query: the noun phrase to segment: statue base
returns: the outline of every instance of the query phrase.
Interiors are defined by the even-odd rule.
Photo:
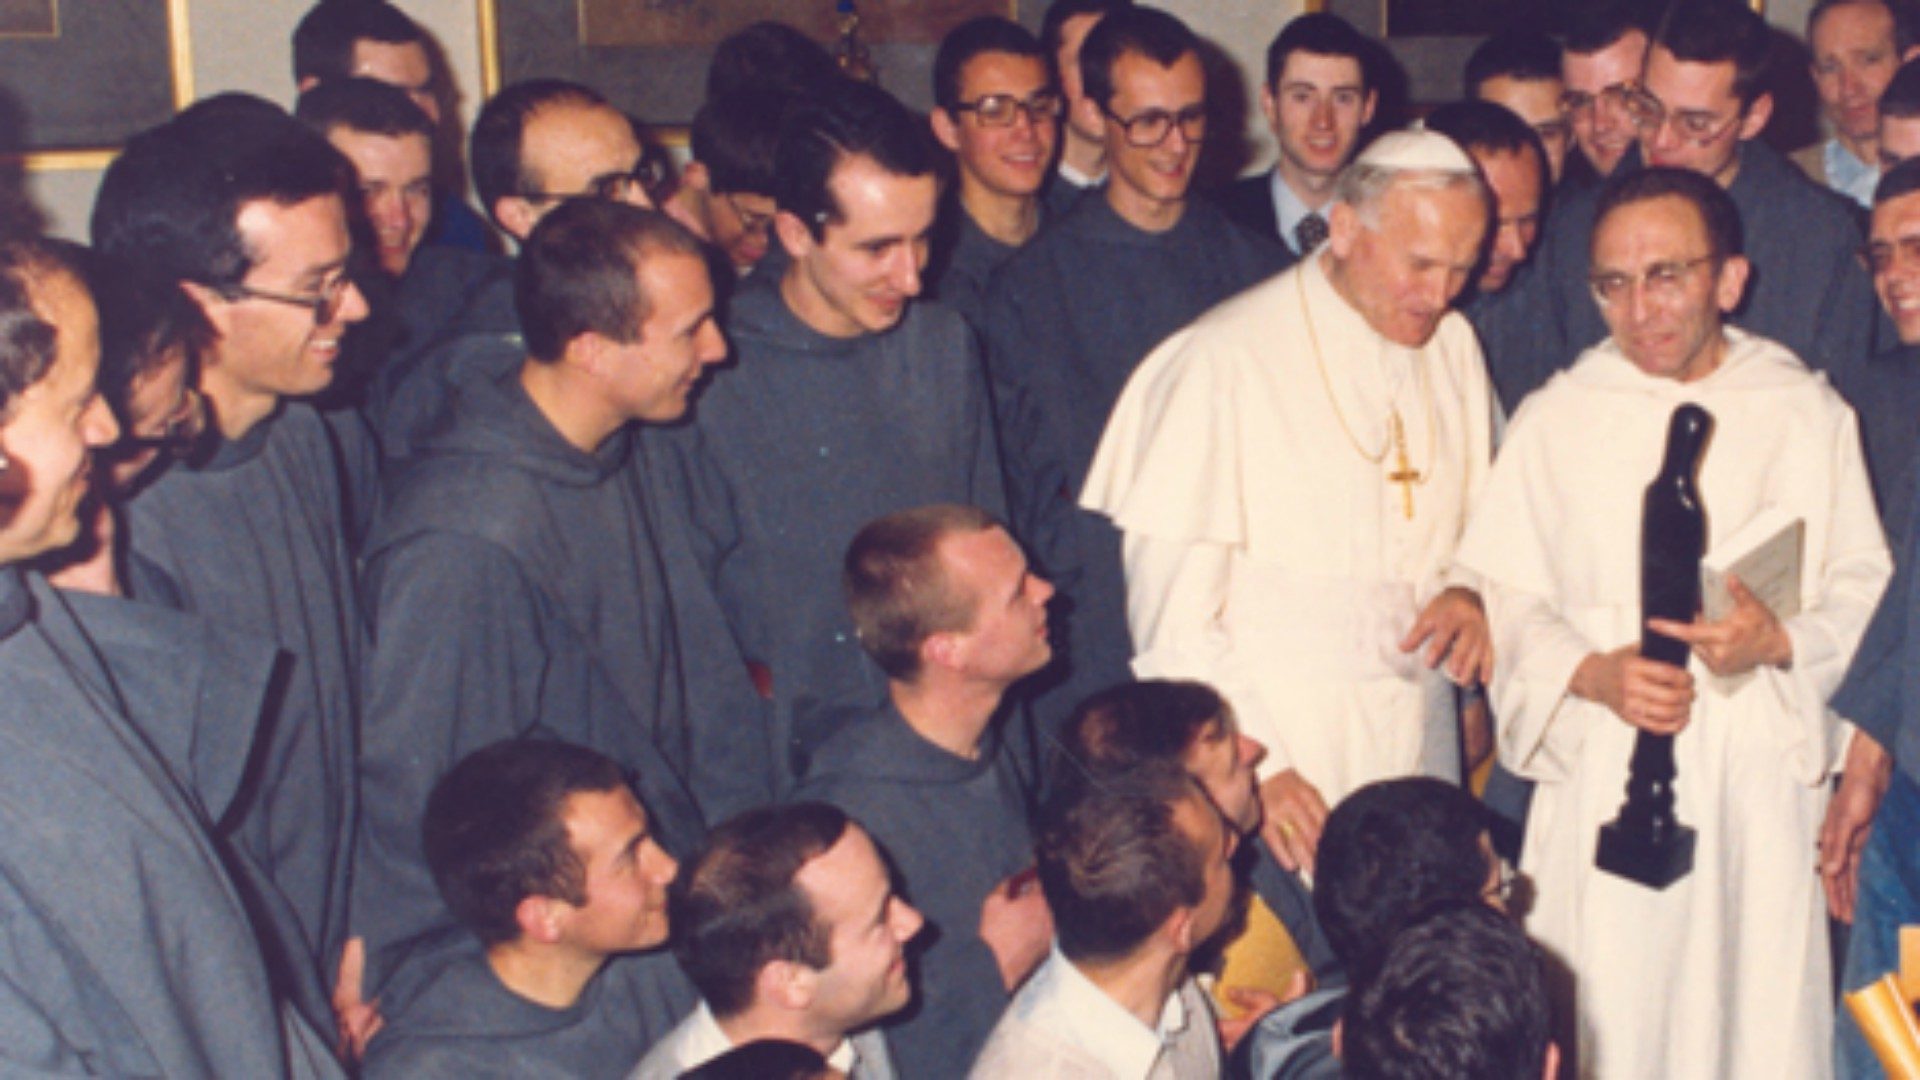
[[[1622,822],[1617,820],[1600,828],[1595,864],[1599,869],[1655,890],[1662,890],[1690,873],[1693,866],[1696,833],[1692,828],[1677,824],[1656,837],[1629,828]]]

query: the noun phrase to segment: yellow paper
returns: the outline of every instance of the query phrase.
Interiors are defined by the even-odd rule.
[[[1911,1004],[1904,998],[1898,977],[1890,973],[1880,980],[1844,997],[1847,1007],[1891,1080],[1920,1080],[1920,1029]]]
[[[1224,949],[1224,965],[1214,987],[1215,997],[1223,1015],[1230,1019],[1238,1018],[1244,1011],[1225,995],[1229,988],[1247,988],[1263,990],[1282,998],[1295,973],[1306,966],[1299,949],[1284,925],[1265,902],[1256,895],[1251,898],[1246,929]]]
[[[1920,1002],[1920,926],[1904,926],[1899,931],[1899,982],[1903,998],[1910,1004]]]

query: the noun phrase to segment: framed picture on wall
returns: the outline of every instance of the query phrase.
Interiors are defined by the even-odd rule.
[[[133,134],[167,120],[193,99],[186,20],[188,0],[0,0],[0,159],[27,169],[104,167],[114,149]]]
[[[650,125],[671,129],[687,126],[704,99],[706,74],[714,46],[733,32],[764,19],[788,23],[831,50],[842,29],[836,0],[626,0],[479,0],[487,94],[506,84],[537,77],[567,78],[594,86],[625,111]],[[860,40],[869,50],[881,83],[911,105],[923,108],[930,104],[930,67],[937,43],[947,30],[982,13],[1015,17],[1019,0],[856,0]]]

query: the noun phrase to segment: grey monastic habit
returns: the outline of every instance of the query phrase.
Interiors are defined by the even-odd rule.
[[[306,405],[288,404],[234,441],[221,441],[204,462],[178,462],[130,501],[127,512],[129,591],[135,599],[190,611],[279,647],[279,659],[252,766],[236,804],[219,821],[240,856],[236,869],[274,933],[269,957],[315,1026],[332,1024],[327,992],[349,929],[346,910],[356,799],[354,779],[364,641],[343,502],[343,468],[334,435],[319,415]]]
[[[271,648],[186,616],[120,600],[63,595],[16,568],[0,568],[0,812],[0,909],[6,916],[0,941],[0,1072],[7,1074],[211,1077],[343,1077],[320,1036],[274,991],[241,896],[228,876],[207,821],[225,811],[240,784],[272,664]]]
[[[1190,201],[1178,223],[1165,233],[1147,233],[1122,220],[1103,196],[1082,199],[1006,263],[989,288],[987,303],[987,350],[1014,529],[1064,598],[1054,608],[1064,614],[1065,683],[1046,697],[1039,710],[1042,726],[1051,731],[1084,695],[1128,677],[1132,646],[1128,638],[1119,534],[1104,517],[1081,510],[1076,502],[1111,409],[1138,362],[1167,337],[1222,300],[1285,268],[1292,256],[1275,241],[1257,237],[1232,223],[1211,202]]]
[[[786,791],[802,769],[802,761],[846,716],[870,708],[884,696],[884,677],[856,642],[839,578],[845,550],[863,524],[891,512],[936,503],[974,504],[998,515],[1005,505],[985,383],[972,333],[961,318],[939,303],[909,302],[901,323],[883,333],[836,339],[814,331],[792,313],[780,295],[779,282],[754,275],[735,294],[728,331],[738,360],[717,372],[695,406],[693,423],[658,440],[677,460],[705,564],[745,655],[768,673],[775,710],[775,783]]]
[[[409,940],[448,921],[420,851],[419,823],[430,787],[463,755],[505,737],[550,737],[592,747],[637,773],[637,788],[666,847],[683,855],[699,842],[705,823],[771,799],[763,713],[668,498],[658,496],[629,428],[589,455],[567,443],[526,395],[517,377],[525,355],[507,337],[465,339],[448,411],[423,439],[418,454],[397,466],[380,526],[370,543],[364,585],[375,636],[361,775],[365,797],[354,898],[356,928],[368,936],[371,962],[383,980]]]
[[[931,261],[925,273],[928,283],[927,295],[939,300],[960,313],[979,335],[985,332],[985,300],[991,278],[1005,262],[1020,250],[1019,246],[1006,244],[987,234],[955,197],[943,204]]]

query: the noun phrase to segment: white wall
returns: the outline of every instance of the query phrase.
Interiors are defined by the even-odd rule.
[[[254,93],[290,107],[294,97],[291,69],[291,32],[312,0],[188,0],[187,22],[194,92],[198,97],[234,89]],[[476,0],[394,0],[437,38],[445,51],[463,101],[462,119],[469,122],[480,96],[480,47]],[[83,240],[99,173],[93,169],[34,171],[28,177],[28,187],[58,234]]]

